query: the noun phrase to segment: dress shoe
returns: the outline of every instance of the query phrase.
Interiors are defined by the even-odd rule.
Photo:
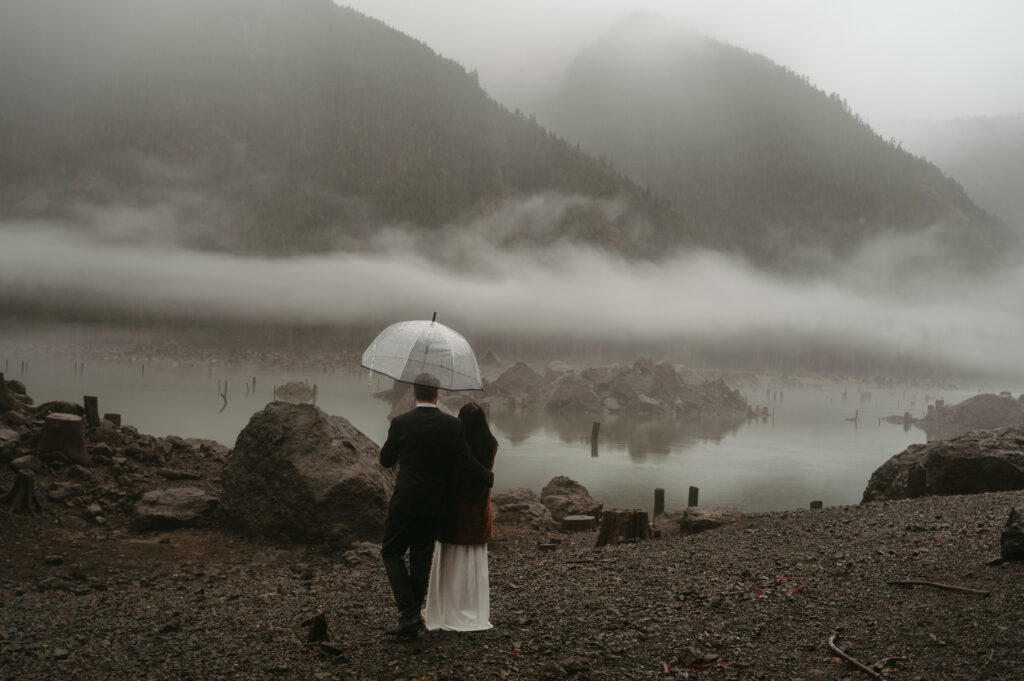
[[[388,635],[399,637],[413,637],[418,636],[421,632],[425,630],[425,625],[423,619],[418,616],[414,618],[400,620],[398,626],[392,629],[386,630]]]

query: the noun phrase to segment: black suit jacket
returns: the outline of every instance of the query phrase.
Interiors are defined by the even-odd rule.
[[[379,460],[382,466],[389,468],[399,463],[398,475],[389,506],[389,512],[443,516],[448,513],[451,484],[455,475],[466,475],[483,487],[490,488],[493,484],[493,473],[482,465],[472,456],[458,419],[442,412],[438,408],[421,406],[392,419],[386,441],[380,451]]]

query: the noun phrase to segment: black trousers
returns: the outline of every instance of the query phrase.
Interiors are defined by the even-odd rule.
[[[419,618],[427,592],[435,540],[442,526],[443,518],[438,516],[389,512],[386,519],[381,554],[386,573],[402,620],[409,621]],[[404,558],[407,551],[409,556],[408,568]]]

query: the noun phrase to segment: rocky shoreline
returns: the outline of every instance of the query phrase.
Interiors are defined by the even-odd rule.
[[[596,548],[597,531],[562,533],[552,522],[499,524],[490,551],[493,630],[469,634],[433,632],[411,642],[394,642],[382,634],[395,618],[376,544],[362,542],[336,550],[253,538],[236,532],[215,510],[200,511],[193,527],[164,531],[158,521],[138,521],[145,494],[188,487],[219,498],[228,449],[207,441],[154,437],[102,424],[91,432],[119,442],[91,442],[91,466],[56,460],[38,461],[38,492],[45,497],[43,515],[0,513],[0,554],[5,566],[0,583],[0,678],[24,681],[60,678],[376,679],[853,679],[867,676],[844,662],[826,643],[834,632],[837,646],[865,664],[880,662],[883,679],[1017,679],[1024,675],[1020,621],[1024,621],[1024,562],[999,562],[1000,534],[1010,508],[1024,503],[1024,491],[925,498],[786,512],[746,514],[712,531],[684,536],[674,523],[659,522],[660,538]],[[12,457],[26,444],[3,445],[0,490],[13,485]],[[901,580],[920,580],[986,592],[986,596],[931,587],[891,584]],[[8,411],[0,428],[14,430],[29,417]],[[310,643],[311,622],[320,613],[328,629]],[[51,405],[52,410],[82,410],[79,405]]]

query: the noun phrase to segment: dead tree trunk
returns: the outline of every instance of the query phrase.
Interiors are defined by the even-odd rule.
[[[603,512],[601,529],[595,546],[599,547],[611,544],[612,545],[625,541],[633,541],[650,539],[650,528],[647,511],[635,509],[626,510],[620,509],[608,509]]]
[[[23,469],[18,471],[12,488],[2,499],[3,508],[12,513],[27,514],[35,514],[43,512],[35,491],[35,473],[31,470]]]
[[[3,373],[0,371],[0,413],[4,413],[10,411],[16,411],[19,403],[12,397],[8,389],[6,380]]]
[[[38,448],[41,456],[56,450],[61,452],[73,463],[86,466],[91,465],[91,459],[86,451],[83,422],[82,418],[76,415],[59,413],[52,413],[46,416]]]

